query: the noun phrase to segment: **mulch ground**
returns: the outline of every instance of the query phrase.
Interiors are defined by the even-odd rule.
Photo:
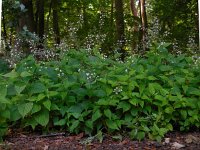
[[[93,139],[86,137],[83,133],[76,135],[68,135],[60,133],[53,134],[47,135],[39,135],[27,133],[17,133],[6,136],[4,143],[0,144],[0,150],[168,150],[172,149],[191,150],[200,150],[200,132],[184,133],[174,132],[166,135],[162,142],[150,141],[151,140],[135,141],[131,140],[128,138],[124,137],[120,140],[115,140],[111,137],[113,136],[105,135],[101,144],[97,139]]]

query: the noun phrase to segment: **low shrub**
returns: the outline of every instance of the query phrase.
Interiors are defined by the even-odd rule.
[[[131,138],[141,140],[146,137],[160,141],[163,136],[169,131],[173,131],[173,127],[178,127],[182,131],[187,131],[194,127],[199,128],[200,124],[200,74],[199,65],[194,63],[191,57],[187,57],[183,55],[176,56],[169,53],[165,47],[168,45],[155,45],[144,57],[136,56],[129,57],[123,62],[118,61],[104,57],[95,50],[95,49],[89,53],[84,50],[71,50],[61,55],[59,61],[38,62],[31,56],[18,63],[15,69],[8,73],[0,75],[0,137],[5,135],[8,127],[18,122],[22,128],[28,127],[32,127],[33,130],[40,126],[45,130],[50,130],[55,127],[71,133],[75,133],[84,132],[89,135],[93,135],[102,132],[115,133],[124,131],[129,133]]]

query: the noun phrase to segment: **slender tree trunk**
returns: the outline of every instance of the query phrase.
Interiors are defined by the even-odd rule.
[[[114,14],[113,16],[114,12],[114,0],[111,0],[111,13],[110,11],[111,15],[110,18],[110,22],[111,28],[113,25],[113,20],[114,16],[113,18]]]
[[[147,24],[147,18],[146,11],[145,0],[140,0],[140,15],[142,26],[142,30],[141,28],[142,32],[142,42],[141,40],[142,43],[143,51],[146,51],[146,47],[147,49],[146,45],[147,27],[148,27]]]
[[[2,11],[2,0],[0,0],[0,52],[1,50],[1,23]]]
[[[38,11],[39,7],[39,1],[36,1],[36,6],[35,19],[35,26],[37,36],[38,34],[38,26],[39,18],[39,14],[38,16],[39,10]]]
[[[57,0],[53,0],[53,28],[55,36],[55,40],[57,44],[60,44],[60,33],[59,24],[58,9],[58,1]]]
[[[9,50],[8,36],[7,34],[6,25],[5,17],[4,8],[2,8],[2,17],[3,31],[3,35],[5,43],[5,49],[8,50]]]
[[[138,13],[135,5],[136,5],[134,0],[130,0],[131,11],[132,11],[133,16],[138,17]]]
[[[53,0],[50,1],[50,2],[48,16],[47,16],[46,29],[46,34],[48,34],[49,30],[49,22],[51,14],[52,6]]]
[[[83,0],[82,4],[83,2],[83,7],[82,5],[83,9],[82,12],[83,10],[83,24],[85,29],[87,30],[88,28],[88,21],[86,9],[87,8],[86,4],[87,3]]]
[[[136,6],[135,0],[130,0],[130,6],[132,13],[134,21],[133,30],[133,37],[132,41],[133,39],[132,44],[132,51],[133,53],[136,49],[138,42],[139,28],[139,24],[137,20],[135,19],[138,18],[138,12]]]
[[[6,24],[5,19],[4,8],[2,8],[2,17],[3,31],[4,33],[3,34],[5,43],[7,43],[7,35]]]
[[[122,54],[121,59],[124,60],[125,55],[124,44],[125,46],[124,31],[124,18],[123,14],[124,16],[123,4],[123,0],[115,0],[116,17],[116,30],[117,28],[116,38],[119,44],[119,52]]]
[[[38,9],[37,7],[38,11],[38,33],[40,40],[41,43],[43,43],[44,33],[44,0],[38,0]]]
[[[200,50],[200,4],[199,0],[198,1],[198,10],[199,22],[199,52]]]

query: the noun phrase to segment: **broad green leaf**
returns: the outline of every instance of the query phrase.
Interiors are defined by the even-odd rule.
[[[159,131],[159,135],[162,137],[167,133],[168,129],[164,128],[160,128]]]
[[[186,85],[182,85],[182,90],[183,88],[184,93],[186,93],[188,89],[188,86]]]
[[[42,110],[35,115],[34,118],[38,124],[39,124],[44,127],[49,123],[49,111],[45,109]]]
[[[195,96],[200,96],[200,89],[194,88],[189,88],[188,92],[190,93],[188,94],[197,95]],[[192,89],[192,90],[191,91],[191,89]]]
[[[107,94],[107,96],[112,94],[113,93],[113,89],[108,87],[105,87],[105,90]]]
[[[94,95],[98,97],[102,97],[106,96],[106,92],[104,90],[100,89],[99,90],[95,90],[94,93]]]
[[[60,110],[60,108],[58,107],[59,106],[54,103],[52,103],[51,106],[51,110]]]
[[[31,94],[42,93],[46,91],[46,88],[44,84],[40,82],[36,82],[36,83],[31,84],[30,88],[30,92]]]
[[[57,78],[57,72],[52,68],[48,67],[45,71],[47,73],[48,77],[54,80]]]
[[[123,112],[125,112],[129,110],[130,110],[131,106],[128,102],[124,101],[123,101],[119,103],[117,108],[122,108],[123,110]]]
[[[193,116],[197,114],[198,114],[198,110],[196,109],[192,110],[188,110],[188,115]]]
[[[144,106],[144,101],[141,101],[139,104],[141,107],[142,109]]]
[[[72,113],[76,113],[81,114],[83,110],[83,107],[80,105],[73,105],[75,106],[71,106],[68,110],[68,112]]]
[[[137,133],[136,138],[140,141],[145,138],[145,132],[141,132],[141,131]]]
[[[0,104],[10,104],[11,103],[7,98],[0,96]]]
[[[133,116],[129,113],[125,114],[125,116],[124,121],[129,124],[131,124],[132,119],[133,121]]]
[[[83,88],[76,88],[78,89],[74,89],[73,92],[79,96],[83,96],[87,95],[87,90]]]
[[[153,76],[148,76],[147,78],[148,80],[153,81],[157,80],[157,78]]]
[[[27,119],[26,122],[25,126],[31,126],[34,131],[35,129],[35,128],[38,124],[35,119],[29,118],[31,119]]]
[[[23,71],[20,75],[21,77],[25,77],[32,76],[32,74],[26,71]]]
[[[112,136],[112,139],[120,141],[122,141],[123,138],[122,135],[118,134],[120,135],[116,135]]]
[[[101,105],[108,106],[109,105],[109,101],[108,101],[105,99],[99,99],[96,103],[98,104],[96,105]]]
[[[106,125],[109,126],[107,127],[113,130],[119,130],[118,126],[117,125],[116,121],[110,120],[107,119],[106,121]]]
[[[169,91],[165,89],[161,88],[160,87],[160,91],[159,89],[161,95],[164,96],[168,95],[169,93]]]
[[[171,93],[172,94],[176,95],[180,94],[181,96],[181,91],[179,87],[178,86],[174,86],[173,88],[172,86]]]
[[[17,94],[21,94],[21,93],[26,87],[26,85],[22,86],[19,86],[15,85],[15,89],[17,93]]]
[[[54,125],[59,126],[64,126],[66,123],[66,119],[61,119],[61,120],[54,122]]]
[[[167,43],[166,42],[162,43],[162,45],[163,47],[167,47],[171,45],[171,43]]]
[[[136,79],[145,79],[146,77],[146,75],[144,74],[138,74],[140,75],[136,75],[135,78]]]
[[[10,115],[10,121],[16,121],[22,118],[20,112],[19,114],[18,107],[17,106],[13,106],[10,111],[11,112]]]
[[[48,109],[50,112],[51,108],[51,101],[49,100],[45,100],[43,103],[44,107]]]
[[[27,103],[18,105],[18,110],[19,112],[23,118],[31,111],[33,107],[33,103],[29,102],[31,103]]]
[[[170,71],[174,69],[170,66],[165,65],[161,65],[159,68],[161,71],[165,72],[166,71]]]
[[[81,113],[74,112],[72,113],[71,113],[76,119],[80,119]]]
[[[141,95],[144,91],[145,89],[145,84],[143,84],[139,86],[139,89]]]
[[[102,131],[98,131],[97,135],[96,136],[96,137],[99,141],[101,144],[103,140],[103,135]]]
[[[141,126],[143,131],[147,132],[151,131],[147,125],[145,124],[146,125],[142,124]]]
[[[48,91],[48,96],[51,97],[55,96],[59,94],[59,92],[55,91]]]
[[[37,96],[37,101],[43,100],[46,96],[46,95],[42,93]]]
[[[88,119],[85,123],[85,125],[91,129],[93,129],[93,121],[89,120]]]
[[[80,122],[78,121],[80,120],[75,120],[77,121],[73,121],[72,124],[72,126],[71,124],[69,128],[70,132],[74,132],[74,130],[78,127]]]
[[[167,127],[168,131],[173,131],[173,127],[172,124],[168,123],[170,124],[167,124],[166,129]]]
[[[5,110],[1,112],[0,116],[7,119],[10,119],[10,111],[9,110]]]
[[[133,106],[137,106],[139,104],[140,100],[136,98],[132,98],[134,99],[129,100],[130,104],[135,105]]]
[[[168,107],[165,109],[165,113],[170,114],[172,114],[174,110],[173,107]]]
[[[110,110],[110,109],[105,109],[104,111],[104,115],[110,119],[111,121],[112,113]]]
[[[15,78],[19,77],[19,74],[13,70],[12,71],[2,76],[10,78]]]
[[[153,83],[149,83],[149,84],[148,88],[151,95],[154,95],[156,91],[155,92],[154,84]]]
[[[4,85],[0,85],[1,86],[0,91],[0,97],[3,97],[1,98],[6,97],[7,93],[7,89],[6,85],[2,84]]]
[[[156,95],[154,98],[161,101],[166,101],[166,98],[160,95]]]
[[[102,115],[102,114],[99,109],[97,109],[92,116],[92,120],[93,122],[100,118]]]
[[[180,84],[183,85],[185,82],[185,77],[183,77],[175,76],[176,81]]]
[[[138,109],[134,108],[132,109],[131,110],[131,115],[135,117],[138,115]]]
[[[117,80],[123,82],[128,82],[126,81],[130,78],[129,77],[128,75],[117,75],[114,77],[117,77]]]
[[[33,104],[33,107],[31,113],[32,114],[39,112],[41,110],[41,106],[37,104]]]
[[[32,96],[28,98],[25,100],[32,102],[37,102],[37,97],[36,96]]]
[[[161,142],[162,139],[161,136],[159,136],[159,135],[155,137],[156,141]]]
[[[117,106],[119,102],[119,99],[115,98],[116,99],[109,99],[108,97],[107,101],[109,102],[108,105],[111,106]]]

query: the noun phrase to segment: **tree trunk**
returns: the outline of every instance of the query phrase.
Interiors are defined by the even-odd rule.
[[[57,44],[60,44],[60,33],[59,24],[58,9],[58,1],[57,0],[53,0],[53,29],[55,36],[55,40]]]
[[[116,17],[116,30],[117,28],[116,38],[119,44],[119,51],[122,55],[121,54],[121,59],[124,60],[125,55],[124,44],[125,46],[124,31],[124,18],[123,14],[124,16],[123,4],[123,0],[115,0]]]
[[[146,51],[146,47],[147,49],[146,44],[146,39],[147,33],[146,35],[148,25],[147,27],[147,17],[146,13],[145,0],[140,0],[140,15],[142,26],[142,30],[141,28],[142,34],[142,38],[141,42],[142,42],[143,51]]]
[[[43,43],[44,33],[44,0],[38,0],[38,9],[37,7],[38,11],[38,33],[40,40],[41,43]]]
[[[8,38],[7,32],[6,28],[7,30],[6,25],[5,16],[5,12],[3,11],[5,11],[3,7],[2,10],[2,17],[3,31],[3,35],[5,43],[5,49],[8,50],[9,50],[9,47]]]
[[[83,10],[83,24],[85,31],[88,31],[88,19],[86,9],[87,9],[87,5],[85,1],[83,0],[82,4],[83,2],[82,10],[83,8],[82,12]]]
[[[25,12],[24,13],[24,14],[20,16],[18,24],[18,28],[17,31],[19,32],[23,30],[23,29],[25,25],[30,32],[35,32],[35,24],[33,10],[33,5],[32,0],[21,0],[21,3],[26,7],[24,8],[28,10]]]
[[[52,8],[52,6],[53,0],[50,1],[50,2],[48,16],[47,16],[46,29],[46,34],[48,34],[49,30],[49,22],[51,14]]]
[[[138,17],[138,13],[135,5],[136,5],[134,0],[130,0],[131,11],[132,11],[133,16]]]
[[[3,34],[5,43],[7,44],[7,35],[6,24],[5,19],[4,8],[2,8],[2,18],[3,30]]]
[[[139,29],[139,25],[138,20],[136,20],[138,17],[138,12],[136,6],[135,0],[130,0],[130,6],[132,13],[134,21],[133,28],[133,37],[132,41],[133,39],[132,44],[132,52],[136,52],[134,51],[138,49],[136,49],[137,47],[138,41]]]
[[[113,18],[114,14],[113,16],[114,12],[114,0],[111,0],[111,11],[110,14],[111,12],[110,20],[110,24],[112,28],[113,26]]]

